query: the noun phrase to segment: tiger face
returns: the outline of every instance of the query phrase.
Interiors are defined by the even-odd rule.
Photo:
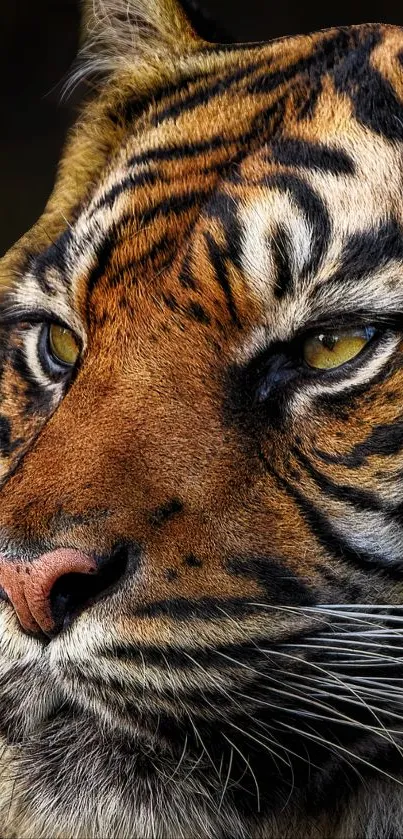
[[[86,10],[88,67],[103,72],[96,95],[87,104],[65,151],[55,191],[40,222],[3,260],[4,295],[1,304],[0,725],[2,740],[0,800],[5,837],[128,839],[132,837],[331,837],[401,835],[401,767],[402,487],[403,37],[401,29],[371,24],[257,45],[213,46],[199,39],[173,2],[93,1]]]

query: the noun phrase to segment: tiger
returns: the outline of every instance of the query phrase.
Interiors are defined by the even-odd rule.
[[[91,80],[63,153],[54,190],[40,220],[1,260],[0,349],[0,821],[2,839],[394,839],[403,836],[403,518],[401,497],[403,468],[403,30],[396,25],[362,24],[252,44],[208,42],[176,0],[83,0],[83,42],[70,84]]]

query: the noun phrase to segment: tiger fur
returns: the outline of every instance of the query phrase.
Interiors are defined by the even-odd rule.
[[[402,555],[403,379],[403,31],[397,27],[364,24],[261,44],[211,45],[197,36],[174,0],[89,0],[84,9],[85,42],[75,78],[95,73],[98,80],[66,145],[54,191],[40,221],[2,260],[1,346],[0,669],[0,814],[2,839],[243,839],[392,839],[403,835],[402,691],[403,567]],[[307,336],[370,325],[373,336],[357,357],[331,370],[309,369],[300,356]],[[51,323],[71,332],[80,348],[78,362],[56,375],[46,342]],[[54,555],[86,557],[95,566],[65,574],[44,594],[37,577]]]

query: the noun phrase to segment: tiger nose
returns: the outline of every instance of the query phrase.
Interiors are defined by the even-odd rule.
[[[124,556],[117,556],[115,551],[105,559],[73,549],[61,548],[42,555],[30,562],[25,561],[15,562],[0,557],[0,585],[13,606],[22,628],[31,634],[53,636],[64,627],[72,616],[99,597],[115,580],[123,574],[125,565]]]

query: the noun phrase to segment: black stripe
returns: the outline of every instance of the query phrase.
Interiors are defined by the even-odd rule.
[[[227,306],[232,322],[240,329],[241,325],[237,312],[228,276],[228,272],[225,262],[226,255],[217,244],[210,233],[206,232],[204,235],[207,246],[210,259],[215,273],[216,279],[226,298]]]
[[[312,606],[317,602],[314,594],[284,563],[280,558],[274,558],[269,556],[261,557],[233,558],[227,562],[227,570],[235,576],[242,576],[257,582],[265,591],[265,602],[277,605]]]
[[[171,518],[183,511],[183,502],[177,498],[173,498],[153,510],[148,517],[149,524],[153,527],[159,527]]]
[[[196,88],[193,87],[193,80],[189,80],[188,85],[192,85],[192,89],[185,92],[180,91],[180,95],[176,102],[170,104],[158,111],[152,121],[156,126],[168,119],[175,119],[183,113],[200,105],[205,106],[213,99],[229,92],[231,88],[244,81],[259,69],[268,68],[270,63],[268,56],[254,62],[250,62],[245,66],[226,74],[225,73],[217,79],[217,74],[213,77],[214,81],[207,77],[200,77],[197,79]]]
[[[179,308],[179,306],[178,302],[172,293],[171,293],[166,292],[162,293],[162,299],[164,303],[172,312],[176,312]]]
[[[129,159],[128,164],[131,167],[137,166],[153,162],[161,162],[175,160],[183,160],[190,159],[199,155],[208,153],[218,148],[223,149],[228,142],[232,144],[238,142],[236,137],[232,140],[225,140],[222,134],[214,135],[203,141],[192,143],[184,143],[177,145],[170,144],[170,145],[147,149],[146,151],[134,155]]]
[[[90,302],[92,293],[99,280],[104,276],[110,261],[113,252],[118,242],[118,238],[116,232],[116,228],[112,227],[107,237],[104,241],[96,256],[97,261],[95,266],[89,275],[87,283],[87,311],[88,319],[91,320]]]
[[[5,295],[1,300],[0,319],[0,330],[2,326],[11,326],[25,322],[32,324],[42,324],[43,322],[50,323],[48,322],[56,323],[63,328],[69,328],[65,321],[61,319],[53,312],[49,309],[41,308],[36,308],[34,312],[22,304],[15,305],[9,295]],[[0,349],[4,350],[0,341]]]
[[[328,211],[321,197],[302,179],[292,174],[276,174],[264,179],[268,188],[273,188],[285,193],[290,193],[293,199],[312,229],[312,238],[310,258],[303,270],[301,278],[316,273],[329,246],[331,237],[331,224]]]
[[[183,259],[181,267],[178,278],[181,285],[188,290],[196,291],[198,286],[192,270],[191,263],[191,258],[190,249],[188,248]]]
[[[89,275],[87,289],[87,306],[89,312],[90,297],[98,281],[105,275],[114,250],[127,232],[127,225],[133,225],[137,215],[129,213],[123,216],[116,225],[112,226],[97,255],[97,264]],[[195,207],[200,202],[207,198],[210,193],[206,190],[196,190],[188,193],[176,193],[152,206],[141,214],[141,226],[145,227],[159,215],[165,216],[171,214],[178,215]],[[165,242],[165,238],[152,246],[152,250],[161,248]],[[149,258],[146,253],[143,258]]]
[[[5,415],[0,415],[0,452],[1,456],[6,457],[10,456],[11,446],[11,424],[9,419]]]
[[[235,183],[239,183],[246,182],[248,185],[261,182],[266,186],[267,179],[266,177],[259,181],[253,181],[249,175],[245,182],[242,175],[240,165],[244,159],[251,155],[256,149],[261,150],[264,143],[272,140],[278,132],[282,130],[286,106],[286,101],[284,96],[282,96],[270,106],[266,107],[255,116],[252,121],[249,130],[238,136],[238,141],[239,147],[238,152],[229,159],[225,174],[226,178]]]
[[[403,563],[395,562],[389,564],[385,555],[385,561],[363,551],[357,551],[351,548],[348,542],[337,534],[326,517],[314,504],[307,500],[299,490],[271,468],[262,452],[259,458],[266,463],[266,467],[286,493],[293,498],[314,536],[330,556],[343,563],[347,563],[361,572],[375,571],[379,574],[392,580],[403,581]]]
[[[376,385],[384,385],[391,372],[396,372],[396,370],[403,366],[403,358],[399,358],[399,354],[395,354],[393,361],[389,358],[378,372],[370,377],[367,381],[359,383],[349,382],[347,387],[340,391],[318,393],[315,397],[315,403],[319,406],[322,413],[337,417],[338,420],[342,419],[348,420],[352,412],[357,410],[362,411],[363,405],[369,406],[372,402],[379,401],[379,391]],[[364,364],[366,358],[370,357],[375,348],[369,346],[362,351],[362,363]],[[335,368],[334,373],[335,380],[342,376],[342,371],[338,372]],[[385,339],[390,338],[390,333],[385,332]],[[378,347],[379,342],[384,339],[379,338]]]
[[[261,147],[265,137],[270,137],[274,135],[283,118],[285,104],[283,97],[276,102],[265,108],[255,116],[248,130],[243,133],[233,137],[226,138],[221,134],[212,136],[206,140],[195,143],[186,143],[179,145],[162,146],[156,149],[152,148],[133,156],[129,161],[130,166],[145,164],[151,162],[160,162],[178,159],[185,160],[203,154],[207,154],[217,149],[222,149],[225,155],[223,160],[198,167],[199,172],[209,172],[226,173],[232,180],[237,181],[239,174],[236,165],[257,147]],[[238,152],[229,153],[234,146],[238,148]]]
[[[354,29],[340,28],[335,36],[329,38],[326,34],[321,45],[317,46],[312,55],[301,60],[285,70],[277,72],[259,80],[251,90],[269,92],[300,74],[306,79],[306,86],[301,83],[300,88],[303,92],[299,109],[306,117],[306,110],[312,116],[322,89],[323,77],[328,73],[333,79],[337,92],[347,95],[351,100],[356,118],[375,132],[391,140],[403,140],[403,105],[389,81],[382,76],[372,65],[371,56],[373,51],[382,39],[382,29],[376,23]]]
[[[311,54],[284,68],[271,73],[270,72],[253,81],[247,91],[253,94],[260,93],[270,93],[278,87],[292,80],[301,75],[307,75],[310,86],[315,87],[317,80],[323,77],[334,65],[348,54],[357,41],[357,36],[354,31],[347,28],[339,28],[334,35],[329,36],[329,33],[324,33],[323,40],[315,45]]]
[[[298,461],[322,492],[329,496],[345,503],[349,503],[362,510],[382,511],[382,501],[371,491],[347,485],[334,483],[330,478],[317,470],[302,451],[294,448],[293,451]]]
[[[241,662],[238,668],[233,663],[232,682],[231,687],[219,686],[215,677],[214,672],[210,673],[208,668],[203,668],[205,683],[198,687],[191,687],[182,694],[182,708],[184,703],[192,709],[192,719],[200,720],[198,715],[204,712],[210,722],[213,711],[215,719],[220,722],[220,732],[227,730],[232,741],[234,737],[234,726],[228,728],[226,724],[228,720],[238,721],[241,732],[244,728],[247,720],[250,726],[250,713],[253,708],[255,724],[260,711],[266,713],[269,705],[269,716],[272,720],[274,709],[278,715],[283,708],[299,704],[292,695],[287,698],[285,685],[285,692],[281,695],[275,692],[270,695],[270,677],[268,673],[270,653],[265,660],[260,661],[266,665],[255,673],[246,671]],[[164,685],[163,695],[174,700],[178,698],[178,689],[173,685]],[[138,720],[138,707],[125,702],[125,710],[130,708]],[[265,768],[264,777],[267,782],[267,753],[265,752]],[[217,734],[215,739],[207,741],[213,749],[217,739]],[[274,655],[270,663],[276,673],[276,665],[273,660]],[[249,834],[244,835],[256,838],[256,833]],[[240,677],[237,681],[236,673],[237,668]],[[287,665],[287,653],[283,659]],[[200,667],[195,666],[195,670],[200,672]],[[302,662],[298,662],[301,670]],[[245,675],[247,675],[247,681],[245,685]],[[222,838],[221,831],[218,835]],[[247,694],[244,693],[246,687]]]
[[[225,160],[220,162],[209,162],[204,165],[198,164],[198,174],[219,172],[227,163],[227,152],[222,135],[217,135],[203,142],[193,144],[185,143],[181,145],[174,145],[164,146],[157,149],[151,148],[140,154],[133,155],[128,162],[128,167],[147,166],[147,168],[138,173],[134,172],[130,174],[121,181],[113,186],[96,204],[91,211],[90,217],[105,206],[111,207],[116,199],[125,192],[146,186],[150,187],[156,183],[172,184],[173,188],[181,181],[180,177],[167,176],[156,170],[148,167],[149,163],[176,160],[184,161],[205,153],[206,156],[217,148],[223,149],[226,154]],[[229,145],[234,145],[237,141],[237,137],[229,141]]]
[[[134,95],[122,102],[120,102],[106,112],[107,118],[115,125],[121,124],[125,125],[139,119],[150,107],[151,103],[149,95],[142,96]],[[171,89],[175,89],[173,85]]]
[[[174,159],[186,159],[205,153],[206,155],[217,148],[225,150],[225,156],[223,160],[199,167],[199,171],[222,174],[228,169],[232,174],[232,179],[236,181],[237,175],[236,165],[255,148],[263,143],[263,135],[273,135],[281,122],[285,103],[281,100],[261,111],[254,119],[249,130],[243,134],[226,141],[222,135],[215,135],[207,140],[196,143],[187,143],[177,146],[170,145],[155,149],[149,149],[142,153],[134,155],[129,161],[129,166],[135,166],[152,162],[157,162]],[[143,185],[147,183],[148,174],[143,172],[136,176],[130,177],[110,190],[110,200],[114,200],[116,196],[126,189],[133,188],[136,184]],[[109,200],[108,194],[97,205],[96,210]],[[237,153],[230,155],[229,150],[236,145],[239,147]],[[153,173],[155,180],[163,178]],[[230,197],[226,196],[227,201]]]
[[[279,299],[283,298],[285,294],[289,293],[292,289],[293,285],[293,280],[290,261],[290,255],[293,246],[288,232],[284,225],[278,224],[276,230],[269,239],[274,266],[275,281],[274,290],[275,296]]]
[[[188,567],[195,568],[199,568],[203,565],[203,561],[194,554],[190,552],[184,559],[184,565],[185,563]]]
[[[371,64],[371,54],[382,38],[382,29],[376,24],[355,28],[341,28],[330,38],[326,32],[321,44],[316,45],[312,54],[300,60],[287,68],[266,75],[254,80],[247,90],[252,93],[269,93],[299,76],[303,77],[299,86],[301,92],[300,111],[308,109],[312,117],[322,89],[323,78],[327,73],[332,77],[337,91],[348,96],[352,103],[357,119],[388,139],[403,139],[403,106],[391,85]]]
[[[403,262],[403,231],[396,219],[392,219],[377,227],[351,235],[345,245],[341,255],[341,263],[337,271],[327,281],[333,285],[337,283],[349,285],[353,283],[361,282],[366,278],[373,275],[375,271],[387,265],[392,260]]]
[[[225,236],[225,255],[237,266],[242,269],[241,251],[242,231],[237,212],[238,202],[233,196],[221,191],[217,190],[203,208],[203,213],[205,217],[219,221],[223,229]]]
[[[158,262],[158,271],[164,266],[168,267],[172,262],[176,254],[178,247],[178,235],[164,235],[156,241],[136,259],[132,259],[118,268],[108,279],[109,287],[116,288],[125,279],[125,285],[136,285],[143,269],[150,263],[154,265]],[[129,281],[124,277],[129,271],[132,275]]]
[[[111,109],[106,115],[116,124],[118,122],[124,123],[131,122],[135,119],[139,119],[146,111],[155,110],[161,103],[164,105],[174,97],[184,96],[188,93],[190,88],[216,79],[217,75],[215,70],[210,73],[204,72],[178,80],[173,83],[165,84],[158,90],[153,91],[152,99],[149,94],[140,98],[139,95],[131,96],[122,103],[118,104],[113,112]]]
[[[196,189],[189,192],[173,193],[167,198],[155,205],[149,208],[141,214],[141,221],[144,226],[152,221],[159,215],[169,215],[171,214],[178,215],[199,205],[208,198],[211,190],[203,189]]]
[[[255,81],[250,88],[250,92],[270,92],[280,85],[302,74],[307,85],[300,85],[305,101],[301,98],[300,109],[308,108],[311,117],[322,89],[323,76],[328,73],[333,79],[336,91],[349,97],[352,103],[356,118],[375,132],[390,140],[403,140],[403,105],[392,85],[373,65],[371,60],[372,52],[382,40],[382,29],[376,24],[354,29],[339,29],[334,37],[325,37],[321,45],[317,46],[312,55],[281,71],[274,73]]]
[[[205,596],[195,599],[180,597],[156,601],[139,606],[134,610],[133,615],[144,617],[152,617],[169,616],[172,620],[187,621],[192,619],[215,620],[219,619],[226,620],[226,613],[239,618],[244,615],[258,612],[262,609],[250,603],[250,597],[218,598]]]
[[[308,88],[300,87],[299,91],[295,91],[295,110],[297,121],[300,121],[313,118],[317,102],[323,91],[323,79],[316,77],[314,85],[310,84]]]
[[[347,56],[344,62],[334,71],[334,79],[336,90],[349,96],[353,104],[356,118],[373,131],[390,140],[403,140],[403,104],[391,84],[373,65],[371,59],[372,50],[380,43],[382,37],[381,30],[373,28],[365,40],[352,55]]]
[[[48,270],[56,266],[59,270],[60,274],[60,280],[67,286],[69,286],[68,268],[66,264],[66,253],[73,239],[73,230],[69,225],[48,248],[33,259],[27,267],[27,271],[31,270],[35,277],[36,281],[44,293],[50,296],[54,295],[55,291],[52,281],[49,281],[46,275]]]
[[[262,109],[253,119],[248,130],[243,133],[228,139],[220,135],[215,135],[207,140],[197,143],[183,144],[183,146],[170,146],[147,150],[140,155],[136,155],[130,160],[135,165],[148,161],[169,160],[172,156],[180,159],[182,149],[185,157],[193,157],[193,148],[195,155],[210,151],[220,147],[226,150],[226,157],[220,162],[214,163],[209,166],[201,167],[200,171],[215,171],[236,182],[242,179],[237,165],[257,148],[261,148],[265,138],[272,138],[282,124],[285,108],[285,98],[281,97],[271,105]],[[238,151],[230,152],[236,144]],[[230,196],[226,196],[228,201]]]
[[[139,173],[132,173],[117,183],[107,191],[93,207],[90,214],[90,218],[100,210],[106,207],[111,208],[118,197],[125,192],[144,186],[152,186],[157,181],[157,173],[148,169]],[[159,176],[158,180],[161,180]]]
[[[199,303],[195,301],[191,301],[188,307],[187,312],[190,318],[202,324],[207,325],[211,324],[211,318],[205,310]]]
[[[222,669],[235,666],[231,662],[226,660],[225,656],[250,664],[263,661],[267,662],[267,653],[262,653],[258,646],[264,647],[271,644],[270,638],[262,635],[255,635],[242,642],[230,642],[213,646],[202,647],[194,646],[189,647],[188,653],[179,647],[169,646],[159,647],[152,645],[137,645],[133,646],[122,644],[116,645],[105,651],[105,655],[110,655],[117,659],[142,662],[144,660],[147,666],[160,666],[165,669],[168,661],[170,668],[192,670],[198,665],[205,664],[218,666]],[[298,641],[300,634],[296,637],[295,633],[282,639],[282,643],[290,643]],[[226,610],[224,599],[222,608]],[[193,661],[189,658],[191,654]]]
[[[217,687],[213,672],[209,675],[208,668],[204,676],[208,686],[191,687],[186,691],[181,692],[181,707],[186,709],[185,720],[191,710],[191,718],[197,723],[197,729],[200,730],[199,722],[203,719],[204,714],[210,721],[213,710],[216,720],[221,722],[221,730],[225,728],[225,722],[228,718],[236,719],[234,712],[239,712],[240,703],[237,697],[236,688],[228,689]],[[163,685],[163,690],[159,695],[159,705],[163,697],[174,704],[178,709],[178,690],[174,685],[165,683]],[[134,720],[139,720],[139,708],[138,701],[125,700],[125,716],[133,716]],[[264,678],[264,673],[249,678],[248,683],[249,691],[256,690],[261,685]],[[147,691],[149,698],[149,706],[146,711],[148,720],[153,717],[153,709],[152,693]],[[139,686],[133,686],[132,691],[144,700],[144,690]],[[256,707],[257,703],[251,694],[249,705]],[[168,839],[177,839],[177,834],[167,833]],[[186,839],[193,839],[195,834],[185,834]],[[161,727],[158,713],[158,732],[161,736]],[[143,839],[144,835],[137,834],[132,839]],[[172,727],[169,723],[168,730],[172,737]],[[164,714],[166,721],[171,710]],[[182,746],[184,728],[182,724]],[[222,838],[221,831],[218,835]],[[119,683],[114,687],[118,688]]]
[[[298,139],[284,137],[273,142],[268,154],[277,164],[288,166],[296,166],[337,175],[354,175],[355,167],[351,158],[344,152],[338,149],[332,148],[320,142],[316,143]]]
[[[34,377],[31,369],[27,361],[23,347],[15,347],[10,353],[10,361],[13,368],[23,381],[25,386],[24,395],[26,399],[25,408],[25,412],[32,415],[41,414],[48,417],[52,409],[53,397],[52,392],[38,386],[38,382]]]
[[[382,455],[386,456],[398,454],[403,449],[403,418],[398,418],[394,423],[388,424],[379,424],[373,427],[365,440],[354,445],[352,449],[346,454],[330,454],[319,449],[315,449],[315,454],[325,462],[337,464],[352,468],[360,467],[364,464],[368,457],[375,455]]]

